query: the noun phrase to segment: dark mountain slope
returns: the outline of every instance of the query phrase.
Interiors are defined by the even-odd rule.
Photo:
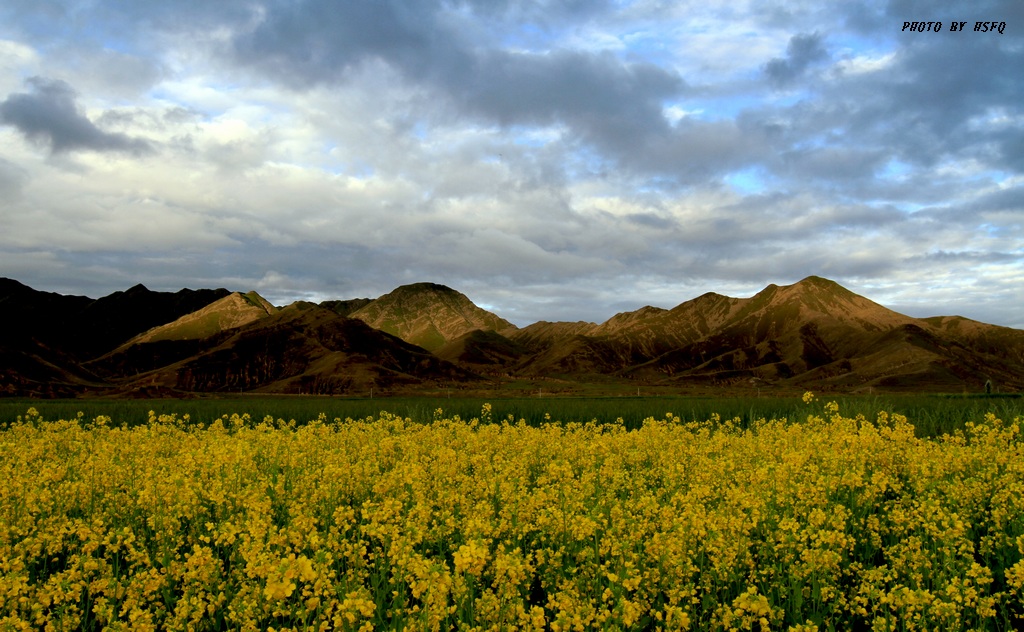
[[[584,321],[570,322],[559,322],[539,321],[511,333],[508,337],[512,340],[535,352],[543,350],[564,340],[580,335],[588,335],[598,326],[594,323]]]
[[[35,290],[10,279],[0,279],[0,343],[22,345],[27,341],[36,340],[83,360],[98,356],[135,335],[193,312],[229,294],[228,290],[197,290],[183,289],[177,292],[154,292],[141,285],[97,299],[80,296],[68,296]]]
[[[352,313],[365,306],[373,302],[373,299],[365,298],[355,298],[357,299],[339,300],[332,300],[322,301],[319,305],[336,313],[342,316],[349,317]]]
[[[83,365],[85,361],[106,352],[113,346],[149,328],[191,312],[227,294],[227,290],[182,290],[175,293],[153,292],[140,285],[99,299],[80,296],[68,296],[36,290],[11,279],[0,278],[0,393],[11,395],[73,396],[79,393],[105,388],[103,377]]]
[[[497,373],[504,373],[507,368],[518,362],[530,352],[526,347],[495,332],[477,329],[467,333],[447,343],[435,352],[436,356],[448,361],[473,368],[474,372]]]
[[[151,328],[168,323],[201,309],[231,293],[225,289],[183,289],[176,292],[162,292],[152,291],[141,285],[136,285],[128,290],[114,293],[96,300],[85,307],[78,320],[77,343],[72,347],[81,358],[92,358],[108,351],[115,346]]]

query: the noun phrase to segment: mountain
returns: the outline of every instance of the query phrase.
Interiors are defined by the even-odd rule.
[[[300,302],[241,326],[219,332],[204,339],[157,340],[139,343],[118,352],[125,358],[136,352],[151,358],[149,347],[164,347],[156,352],[168,360],[174,358],[173,344],[184,350],[179,359],[136,376],[123,388],[127,390],[155,389],[159,392],[239,392],[324,394],[363,393],[374,387],[392,387],[401,385],[446,384],[476,380],[474,375],[419,348],[357,320],[343,317],[325,308]]]
[[[790,286],[770,285],[750,299],[736,299],[714,295],[706,295],[676,307],[658,322],[656,341],[659,345],[648,361],[629,370],[635,374],[684,375],[722,380],[756,378],[769,380],[788,379],[820,368],[818,375],[849,372],[846,363],[880,334],[916,322],[911,318],[891,311],[828,280],[817,277],[810,277]],[[636,344],[644,332],[634,327],[609,331],[612,338],[624,344]]]
[[[61,397],[72,397],[82,392],[106,386],[103,379],[80,366],[75,358],[60,350],[40,345],[33,350],[26,345],[0,344],[0,396]]]
[[[363,321],[375,328],[386,332],[431,351],[439,350],[446,344],[474,330],[491,331],[506,336],[516,331],[517,326],[475,305],[464,295],[446,286],[430,283],[417,283],[400,287],[352,312],[349,316]]]
[[[355,298],[357,299],[337,300],[329,300],[319,303],[320,306],[330,310],[342,316],[347,317],[357,310],[371,303],[374,299],[364,298]]]
[[[519,370],[525,373],[614,374],[626,379],[677,385],[717,384],[738,386],[753,381],[784,386],[852,390],[869,388],[952,390],[979,389],[988,379],[1014,389],[1024,388],[1024,332],[956,318],[916,319],[888,309],[829,280],[813,276],[788,286],[771,285],[747,300],[708,293],[669,310],[650,307],[620,314],[582,333],[570,333],[572,324],[562,324],[565,335],[547,337],[544,352],[525,361]],[[557,324],[547,324],[546,331],[558,331]]]
[[[77,368],[77,362],[67,349],[69,340],[74,339],[65,333],[75,325],[75,317],[93,300],[83,296],[70,296],[38,291],[12,279],[0,278],[0,395],[35,395],[53,397],[66,396],[95,382],[95,377]]]
[[[524,356],[529,354],[529,350],[519,343],[493,331],[475,329],[449,342],[434,352],[437,357],[471,368],[477,373],[496,374],[508,374],[506,368],[516,363]]]
[[[274,314],[279,310],[254,291],[245,294],[234,292],[195,311],[182,316],[171,322],[154,327],[136,336],[124,343],[122,347],[143,343],[164,340],[176,340],[203,339],[224,331],[235,328]]]
[[[578,335],[587,335],[599,326],[594,323],[584,321],[570,322],[559,322],[539,321],[511,333],[509,337],[513,340],[533,350],[543,350],[567,338]]]
[[[228,290],[197,290],[183,289],[177,292],[154,292],[141,285],[97,299],[39,291],[11,279],[0,278],[0,394],[21,395],[69,396],[104,386],[104,379],[84,366],[84,362],[110,350],[114,346],[150,328],[188,314],[228,294]]]
[[[621,347],[605,339],[581,334],[575,334],[542,347],[535,353],[521,360],[515,367],[515,374],[532,377],[546,377],[555,376],[563,378],[569,376],[584,378],[602,375],[616,374],[626,365],[620,355]]]
[[[80,296],[68,296],[35,290],[16,281],[0,278],[0,344],[35,339],[47,345],[53,345],[80,358],[92,357],[146,330],[193,312],[229,294],[226,289],[208,290],[183,289],[177,292],[154,292],[141,285],[97,299]]]
[[[948,337],[985,354],[1005,355],[1018,363],[1024,364],[1024,341],[1021,337],[1021,330],[987,324],[957,316],[925,318],[921,320]]]
[[[12,279],[0,278],[0,344],[20,346],[33,340],[46,344],[53,343],[65,346],[75,337],[68,332],[77,329],[77,318],[94,300],[84,296],[61,295],[57,293],[38,291]]]
[[[153,291],[140,284],[122,292],[115,292],[89,303],[78,316],[75,336],[80,344],[76,346],[80,357],[92,357],[108,350],[113,346],[151,328],[171,321],[202,308],[230,294],[226,289],[182,289],[175,292],[165,292]]]
[[[615,315],[602,323],[542,321],[520,328],[473,304],[465,295],[443,285],[420,283],[403,286],[379,298],[300,303],[277,309],[253,291],[246,294],[220,289],[154,293],[141,285],[98,299],[37,291],[10,279],[0,279],[0,394],[57,397],[84,395],[161,396],[230,392],[362,394],[373,388],[401,392],[457,385],[475,389],[518,389],[544,381],[564,385],[654,385],[664,392],[718,389],[776,388],[788,392],[807,389],[852,392],[863,390],[981,392],[989,382],[1000,391],[1024,390],[1024,331],[990,325],[956,316],[914,318],[892,311],[829,280],[812,276],[790,285],[770,285],[748,299],[708,293],[667,309],[649,306]]]

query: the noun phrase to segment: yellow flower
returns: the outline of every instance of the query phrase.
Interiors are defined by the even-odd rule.
[[[282,577],[268,579],[264,592],[264,595],[270,600],[280,600],[288,598],[295,591],[296,584],[290,580]]]
[[[477,540],[473,540],[463,545],[453,554],[456,573],[464,573],[472,575],[478,575],[482,573],[489,557],[487,547]]]

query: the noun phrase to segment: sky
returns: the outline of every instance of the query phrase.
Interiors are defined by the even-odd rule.
[[[650,305],[669,308],[709,291],[740,297],[817,274],[909,316],[957,315],[1024,329],[1024,3],[1016,0],[942,4],[917,0],[820,2],[815,1],[495,0],[4,0],[0,5],[0,274],[41,290],[98,297],[142,283],[151,289],[214,288],[257,292],[276,304],[380,296],[403,284],[425,281],[446,284],[520,327],[543,319],[602,322],[616,313]]]

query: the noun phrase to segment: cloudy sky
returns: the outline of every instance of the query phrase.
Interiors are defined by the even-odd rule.
[[[919,0],[750,2],[551,0],[3,0],[0,11],[0,273],[42,290],[98,297],[140,283],[157,290],[210,287],[257,291],[274,302],[379,296],[403,284],[425,280],[448,285],[520,326],[542,319],[599,321],[646,304],[670,307],[708,291],[743,297],[814,274],[828,277],[878,302],[916,316],[955,314],[1024,329],[1024,2],[979,0],[954,7]],[[942,22],[938,32],[903,29],[906,21]],[[975,31],[975,21],[1006,22],[990,32]]]

